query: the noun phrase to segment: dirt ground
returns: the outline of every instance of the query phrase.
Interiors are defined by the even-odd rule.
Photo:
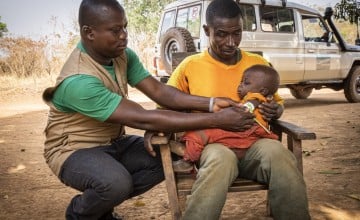
[[[286,89],[279,91],[286,100],[286,110],[282,118],[316,132],[317,139],[312,141],[305,141],[303,146],[304,154],[304,174],[307,185],[311,216],[315,220],[327,219],[340,220],[360,219],[360,103],[356,104],[347,103],[342,92],[336,92],[329,90],[315,91],[308,100],[294,100]],[[78,192],[63,185],[51,172],[47,166],[42,155],[44,138],[43,131],[47,116],[47,107],[42,103],[40,95],[41,88],[34,89],[29,86],[21,88],[0,89],[0,219],[4,220],[23,219],[37,220],[42,219],[64,219],[64,211],[69,201]],[[171,219],[165,186],[163,182],[146,193],[129,200],[116,207],[116,211],[127,220],[164,219]],[[250,220],[265,219],[266,192],[259,192],[250,193],[230,193],[223,211],[222,219],[246,219]],[[138,92],[132,88],[130,98],[135,100],[146,108],[153,108],[155,105]],[[143,134],[140,130],[128,129],[127,133]]]

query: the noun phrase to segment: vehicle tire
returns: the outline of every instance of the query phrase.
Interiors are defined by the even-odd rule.
[[[172,71],[172,64],[171,60],[172,58],[172,53],[179,52],[195,52],[196,50],[193,40],[193,39],[190,33],[187,29],[180,27],[172,27],[166,31],[161,40],[160,53],[163,64],[167,73],[170,75]]]
[[[344,89],[344,93],[347,100],[351,103],[355,103],[360,102],[360,66],[356,66],[351,69],[349,74],[347,78],[345,80]]]
[[[294,98],[295,97],[297,99],[306,99],[311,95],[313,88],[309,87],[305,88],[290,88],[290,92]]]

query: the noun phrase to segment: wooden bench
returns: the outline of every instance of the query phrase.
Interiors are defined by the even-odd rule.
[[[160,146],[160,150],[165,177],[165,182],[168,195],[169,203],[173,220],[180,220],[182,216],[181,212],[184,208],[187,195],[191,194],[191,189],[193,184],[196,179],[196,173],[174,173],[172,162],[171,152],[169,142],[173,135],[171,134],[161,136],[153,136],[151,140],[151,144]],[[316,139],[316,134],[305,129],[285,121],[279,120],[271,122],[271,130],[278,135],[280,141],[282,141],[283,133],[287,138],[287,147],[295,156],[297,160],[299,170],[303,173],[302,156],[302,140],[311,140]],[[256,182],[244,179],[238,178],[234,182],[229,188],[229,192],[255,191],[256,190],[268,190],[267,186]],[[173,68],[178,65],[187,54],[183,53],[176,54],[173,54]],[[268,208],[268,214],[270,214],[269,206]]]

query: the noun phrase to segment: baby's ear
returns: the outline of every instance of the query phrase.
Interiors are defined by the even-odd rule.
[[[266,95],[266,100],[269,102],[273,100],[273,95],[268,95],[267,97]]]
[[[269,89],[264,87],[261,89],[260,88],[260,93],[265,97],[269,95]]]

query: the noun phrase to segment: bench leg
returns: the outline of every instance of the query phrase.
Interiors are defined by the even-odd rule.
[[[164,145],[160,145],[160,150],[165,178],[165,182],[167,190],[169,202],[170,210],[171,208],[172,219],[175,220],[179,220],[181,219],[181,215],[180,204],[179,204],[177,192],[175,178],[172,165],[172,160],[171,156],[170,147],[168,144],[162,144]]]
[[[288,134],[287,139],[288,149],[293,152],[297,160],[298,168],[301,173],[302,175],[303,173],[303,169],[302,152],[302,145],[301,140],[298,140],[291,138]]]

